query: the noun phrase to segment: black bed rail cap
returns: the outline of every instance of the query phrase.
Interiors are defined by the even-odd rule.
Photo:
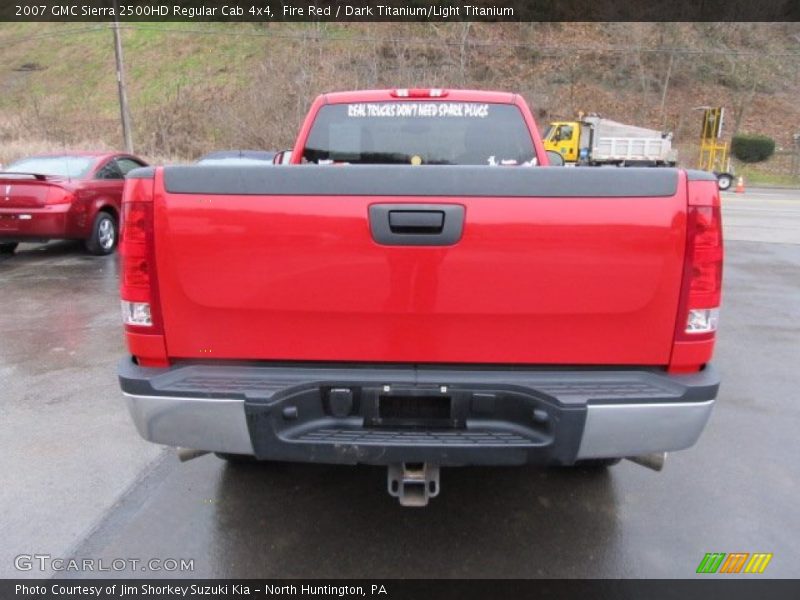
[[[688,181],[717,181],[717,177],[713,173],[706,171],[694,169],[686,170],[687,176]]]
[[[153,179],[155,174],[155,168],[151,166],[146,167],[142,167],[133,169],[126,174],[125,179]]]
[[[288,165],[282,166],[173,166],[164,168],[164,184],[167,192],[174,194],[237,195],[403,196],[474,197],[668,197],[676,195],[679,178],[677,169],[668,168],[554,167],[356,165]]]

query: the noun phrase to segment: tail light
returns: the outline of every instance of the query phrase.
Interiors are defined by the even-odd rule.
[[[393,89],[391,93],[392,97],[401,98],[435,98],[446,97],[448,93],[447,90],[435,88],[426,89],[420,88],[414,88],[410,89],[404,88]]]
[[[718,192],[709,190],[710,186],[703,186],[704,194],[697,194],[693,199],[690,195],[687,218],[687,240],[681,308],[676,330],[676,341],[699,341],[712,339],[717,328],[721,298],[723,254],[723,246],[721,216]],[[709,201],[708,193],[712,194]]]
[[[121,266],[120,284],[121,302],[123,321],[128,331],[137,333],[162,334],[162,326],[157,304],[157,293],[155,277],[155,264],[153,218],[153,206],[150,190],[154,181],[146,179],[127,180],[123,199],[120,232],[120,244]]]
[[[76,205],[75,201],[78,197],[77,195],[67,190],[53,186],[51,186],[46,196],[46,205],[67,204],[71,204]]]

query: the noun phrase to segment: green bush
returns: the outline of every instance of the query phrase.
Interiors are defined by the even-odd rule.
[[[755,163],[764,161],[774,154],[775,146],[775,141],[771,138],[766,136],[754,134],[741,134],[733,137],[731,147],[732,154],[741,161],[747,163]]]

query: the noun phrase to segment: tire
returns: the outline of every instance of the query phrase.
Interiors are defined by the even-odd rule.
[[[116,218],[108,212],[100,211],[96,216],[91,231],[91,235],[85,242],[85,247],[91,254],[99,256],[111,254],[115,250],[118,240],[118,226]]]
[[[589,459],[577,461],[574,466],[576,467],[592,469],[604,469],[618,464],[623,459],[619,458],[606,458],[602,459]]]
[[[0,255],[12,255],[16,249],[19,243],[0,243]]]
[[[249,455],[228,453],[216,452],[215,451],[215,455],[219,458],[228,462],[232,464],[253,464],[258,462],[255,456]]]
[[[732,185],[733,181],[732,175],[726,173],[722,173],[717,176],[718,182],[718,187],[720,191],[725,191],[730,189]]]

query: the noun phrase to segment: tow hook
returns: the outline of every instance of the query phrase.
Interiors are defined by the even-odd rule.
[[[635,463],[658,472],[660,472],[663,468],[666,460],[667,454],[666,452],[661,452],[657,453],[654,453],[631,457],[627,457],[627,459]]]
[[[390,495],[397,498],[402,506],[411,507],[423,507],[427,505],[430,498],[437,496],[439,492],[439,466],[426,463],[401,463],[388,466],[387,478],[388,490]]]

